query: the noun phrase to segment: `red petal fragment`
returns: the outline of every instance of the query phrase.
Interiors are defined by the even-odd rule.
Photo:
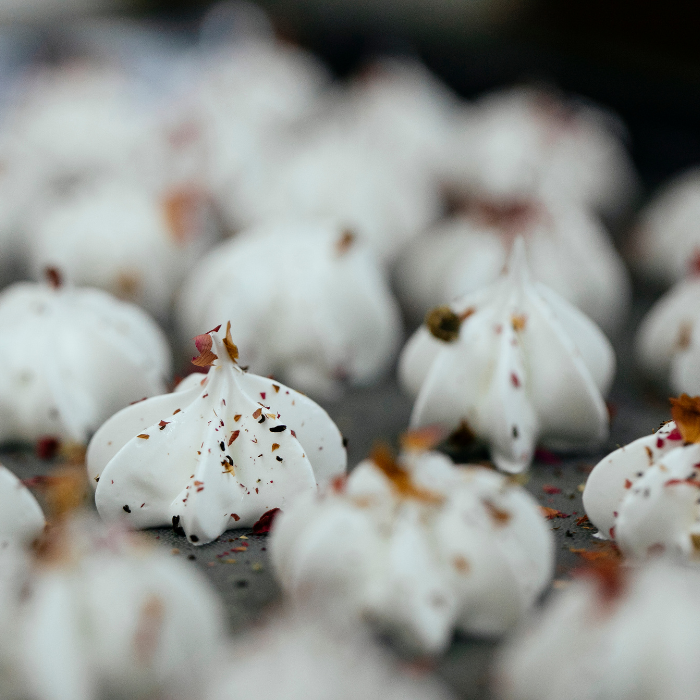
[[[51,459],[55,457],[60,447],[60,442],[56,437],[47,436],[39,439],[36,444],[36,456],[40,459]]]
[[[274,520],[282,511],[278,508],[274,508],[263,514],[260,518],[253,526],[253,534],[265,534],[269,533]]]
[[[542,489],[545,493],[550,495],[561,494],[562,492],[560,488],[553,485],[546,484],[542,486]]]
[[[196,366],[203,367],[210,366],[219,357],[211,351],[213,342],[211,336],[207,334],[203,334],[195,337],[194,340],[197,349],[200,353],[199,357],[192,358],[191,362]]]

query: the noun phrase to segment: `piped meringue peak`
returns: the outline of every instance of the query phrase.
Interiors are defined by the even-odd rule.
[[[181,527],[190,541],[198,545],[212,541],[230,527],[250,527],[269,510],[283,508],[302,493],[311,492],[345,473],[347,458],[341,434],[326,412],[310,399],[274,380],[247,373],[237,365],[237,349],[232,340],[228,323],[226,334],[219,333],[220,326],[194,340],[201,355],[192,360],[197,366],[210,366],[208,375],[192,374],[171,393],[142,401],[117,413],[98,430],[88,448],[87,465],[98,511],[105,520],[124,520],[134,529],[173,525],[178,532]]]
[[[625,555],[637,558],[663,554],[685,558],[700,556],[700,429],[700,397],[683,396],[670,400],[673,420],[664,424],[655,432],[618,449],[599,462],[589,476],[583,495],[583,504],[590,520],[599,530],[600,538],[614,539]]]
[[[323,494],[307,494],[275,520],[270,543],[272,563],[284,589],[296,603],[312,602],[314,608],[330,615],[336,622],[366,618],[413,651],[436,653],[446,649],[455,628],[471,634],[491,635],[503,632],[526,612],[549,582],[554,562],[553,538],[535,500],[525,490],[494,470],[476,466],[456,467],[445,455],[427,450],[425,435],[413,435],[404,441],[404,451],[397,457],[386,447],[378,448],[352,471],[345,482],[339,480]]]
[[[404,388],[417,397],[411,418],[411,427],[439,424],[449,432],[466,431],[489,446],[494,463],[503,471],[520,472],[531,463],[537,442],[555,449],[593,448],[607,438],[609,418],[603,398],[614,376],[615,356],[608,339],[589,318],[549,288],[530,279],[522,237],[514,243],[506,271],[496,283],[430,312],[425,323],[406,344],[399,362],[399,377]]]

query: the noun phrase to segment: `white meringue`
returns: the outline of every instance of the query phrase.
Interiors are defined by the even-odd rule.
[[[144,184],[161,184],[164,180],[169,163],[168,134],[159,122],[155,113],[137,93],[134,85],[119,71],[86,63],[77,63],[51,70],[40,71],[26,77],[14,108],[8,113],[3,136],[10,169],[29,172],[33,180],[33,192],[40,197],[55,194],[61,195],[77,184],[119,174],[126,174]]]
[[[161,319],[167,319],[175,289],[187,270],[214,242],[215,235],[203,196],[194,189],[173,189],[156,196],[136,182],[124,179],[102,181],[65,197],[38,215],[32,225],[31,260],[34,275],[39,276],[46,267],[55,267],[69,281],[76,284],[99,287],[121,298],[138,304]]]
[[[122,410],[105,423],[97,432],[88,447],[87,466],[99,514],[107,521],[123,521],[135,528],[166,526],[182,527],[190,542],[202,544],[212,541],[230,527],[251,527],[266,511],[285,507],[301,494],[312,491],[345,472],[347,457],[340,432],[322,408],[303,395],[265,377],[245,373],[235,362],[236,350],[228,333],[225,338],[214,331],[197,339],[207,362],[216,362],[205,377],[196,374],[184,381],[175,393],[151,398]]]
[[[0,463],[0,550],[8,544],[29,545],[44,532],[45,520],[42,510],[35,498],[19,479],[9,470]]]
[[[10,440],[32,441],[48,435],[71,441],[86,442],[92,432],[113,413],[133,401],[165,391],[165,381],[171,370],[169,349],[164,334],[146,313],[137,307],[120,301],[100,290],[67,286],[53,288],[47,284],[35,284],[24,282],[7,287],[0,296],[0,443]]]
[[[572,100],[560,101],[555,95],[534,89],[521,87],[502,90],[487,95],[465,110],[461,129],[453,144],[454,164],[452,187],[470,196],[515,199],[546,193],[554,194],[604,213],[617,214],[628,205],[638,189],[637,177],[620,135],[624,133],[624,127],[616,117],[596,107]]]
[[[200,129],[206,156],[206,179],[230,228],[235,230],[252,222],[246,212],[249,190],[260,183],[261,191],[265,190],[270,173],[278,167],[280,145],[278,141],[293,126],[312,112],[329,78],[327,71],[316,58],[298,48],[261,37],[243,37],[205,56],[200,77],[191,90],[190,99],[191,112]]]
[[[386,651],[357,629],[335,629],[325,626],[316,618],[286,613],[233,644],[223,665],[213,671],[213,680],[204,700],[258,700],[263,697],[272,700],[377,700],[448,700],[452,696],[435,681],[402,671]]]
[[[514,244],[506,273],[498,282],[433,311],[432,332],[424,325],[412,336],[402,352],[399,363],[399,378],[404,388],[417,397],[411,417],[411,427],[437,424],[452,432],[466,425],[476,438],[486,443],[498,468],[516,473],[529,466],[538,442],[556,449],[593,448],[607,438],[609,418],[603,397],[609,389],[615,369],[615,355],[609,342],[593,322],[546,286],[529,280],[523,239],[518,239]]]
[[[349,128],[356,129],[366,140],[377,148],[384,150],[396,167],[420,169],[435,178],[442,179],[447,168],[451,153],[457,98],[444,84],[423,65],[415,60],[386,56],[373,61],[350,85],[339,106],[345,113]]]
[[[307,599],[313,606],[342,611],[343,616],[366,617],[413,649],[434,654],[448,647],[454,629],[485,635],[498,634],[513,625],[534,602],[551,578],[554,560],[554,540],[535,500],[526,491],[492,470],[480,467],[455,467],[447,457],[435,452],[406,452],[398,464],[383,454],[361,463],[352,471],[344,487],[336,487],[320,497],[310,494],[276,519],[269,544],[273,566],[284,589],[296,599]]]
[[[46,562],[40,561],[30,581],[29,594],[20,607],[15,652],[17,666],[23,674],[28,697],[38,700],[97,700],[102,697],[133,700],[160,697],[187,700],[200,695],[210,664],[223,640],[224,610],[209,583],[195,568],[165,552],[145,546],[138,546],[117,529],[107,530],[91,517],[84,516],[70,522],[61,542],[53,545],[58,551]]]
[[[672,284],[690,273],[697,273],[700,260],[700,228],[698,221],[700,214],[700,168],[693,168],[676,177],[660,190],[641,213],[630,249],[631,259],[637,269],[646,277],[664,284]]]
[[[483,202],[481,208],[475,202],[471,212],[448,220],[409,243],[395,270],[395,277],[401,299],[415,317],[422,317],[428,309],[473,291],[496,280],[503,268],[515,235],[522,235],[526,243],[528,261],[534,278],[548,286],[579,308],[607,331],[617,329],[631,302],[631,284],[625,266],[600,223],[582,208],[550,198],[524,200],[506,209]]]
[[[182,340],[190,338],[203,326],[214,325],[220,318],[231,318],[233,331],[243,359],[255,373],[265,375],[273,374],[304,391],[326,397],[338,392],[343,378],[354,384],[366,384],[377,378],[392,360],[400,339],[400,319],[397,306],[370,251],[340,227],[313,220],[308,222],[291,222],[259,226],[215,249],[192,269],[180,293],[178,305],[178,323]]]
[[[669,421],[654,434],[640,438],[610,454],[597,465],[588,478],[583,496],[584,507],[590,520],[599,530],[599,537],[615,539],[624,554],[637,558],[663,553],[686,558],[695,556],[700,548],[700,444],[685,444],[675,422]]]
[[[700,310],[700,279],[693,277],[679,282],[654,305],[640,323],[635,340],[636,360],[642,371],[660,387],[666,388],[670,387],[673,394],[687,393],[693,395],[700,395]]]
[[[245,190],[238,196],[233,195],[224,203],[243,224],[248,225],[275,220],[329,218],[352,230],[371,247],[383,262],[391,262],[407,242],[440,217],[443,208],[442,201],[435,179],[427,168],[406,167],[389,154],[388,145],[380,146],[356,124],[344,110],[342,101],[337,109],[324,113],[284,140],[269,168],[258,172],[252,168],[246,174]]]
[[[659,700],[686,700],[699,697],[700,673],[695,661],[700,650],[700,605],[698,601],[700,573],[694,568],[657,563],[653,566],[619,572],[622,580],[595,581],[588,577],[578,580],[556,596],[530,625],[516,636],[501,653],[495,672],[495,697],[505,700]]]

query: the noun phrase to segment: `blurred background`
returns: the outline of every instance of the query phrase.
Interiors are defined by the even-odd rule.
[[[647,188],[700,159],[700,49],[697,38],[700,22],[696,4],[682,0],[662,2],[606,2],[599,0],[581,3],[534,0],[260,0],[281,35],[318,53],[338,75],[346,75],[370,56],[388,51],[415,54],[460,94],[470,97],[486,89],[527,79],[552,83],[564,90],[583,94],[618,111],[630,130],[632,153]],[[213,3],[202,0],[3,0],[0,6],[3,40],[0,49],[4,55],[21,45],[25,51],[57,50],[56,29],[81,17],[114,14],[137,18],[177,34],[191,32]]]

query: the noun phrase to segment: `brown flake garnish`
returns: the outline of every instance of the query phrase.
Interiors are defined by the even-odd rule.
[[[280,389],[281,388],[277,385],[273,384],[273,388],[276,394],[277,393],[278,393]]]
[[[260,416],[262,412],[262,408],[258,408],[252,415],[253,418],[257,420]]]
[[[181,188],[172,191],[162,200],[163,212],[169,232],[178,245],[186,245],[193,237],[197,229],[196,222],[197,212],[202,202],[202,195],[193,188]]]
[[[162,420],[159,423],[159,428],[161,431],[165,429],[165,428],[169,423],[169,422]]]
[[[142,286],[142,281],[140,276],[137,272],[131,271],[121,271],[116,277],[116,285],[115,294],[119,299],[132,300],[138,296]]]
[[[235,430],[231,435],[227,443],[229,447],[240,435],[240,430]]]
[[[54,521],[80,508],[85,502],[88,490],[86,474],[83,467],[75,466],[67,466],[56,470],[50,475],[44,478],[36,486],[40,487],[44,492],[47,513],[50,520]]]
[[[345,229],[342,233],[336,244],[336,250],[339,255],[343,255],[348,252],[348,251],[354,242],[356,238],[355,234],[351,230]]]
[[[474,307],[469,307],[466,309],[458,315],[459,319],[463,322],[464,321],[476,312],[476,308]]]
[[[280,448],[280,444],[277,443],[273,443],[271,451],[273,451],[273,452]]]
[[[544,506],[540,506],[540,509],[543,515],[547,520],[551,520],[557,518],[566,518],[570,516],[556,509]]]
[[[692,337],[692,324],[687,322],[680,325],[678,337],[676,342],[676,346],[679,350],[683,350],[687,349],[690,345]]]
[[[436,504],[442,503],[444,499],[441,495],[415,485],[412,481],[410,474],[402,468],[389,446],[385,444],[379,443],[372,450],[370,458],[389,480],[393,488],[401,498],[413,499]]]
[[[679,398],[670,398],[671,410],[671,414],[685,442],[694,443],[700,442],[700,396],[692,397],[684,393]]]
[[[139,438],[144,439],[148,439],[151,437],[147,434],[141,433],[143,434],[139,434],[135,437]]]
[[[461,323],[460,317],[447,305],[443,305],[434,308],[428,312],[425,318],[425,325],[433,336],[445,342],[452,342],[458,339]]]
[[[430,450],[439,444],[446,436],[446,430],[440,426],[435,425],[409,431],[400,436],[400,443],[402,450],[407,451],[420,452]]]
[[[208,333],[196,336],[194,339],[195,344],[200,354],[198,357],[193,357],[191,361],[195,366],[202,367],[206,367],[211,366],[218,356],[211,351],[213,341],[209,333],[210,333],[215,331],[209,331]]]
[[[461,574],[467,574],[470,570],[470,565],[467,559],[460,555],[456,555],[452,561],[454,568]]]
[[[239,352],[237,346],[233,343],[231,334],[230,330],[231,328],[231,324],[229,320],[227,323],[226,332],[223,343],[231,360],[236,364],[239,356]]]
[[[243,414],[236,414],[234,417],[234,421],[237,422],[241,419],[242,415]]]
[[[50,266],[45,268],[44,272],[46,280],[50,287],[56,289],[60,288],[63,284],[62,274],[59,269],[55,267]]]
[[[138,665],[149,666],[159,646],[159,642],[163,629],[165,607],[161,599],[156,595],[151,595],[145,602],[141,610],[133,641]]]
[[[482,499],[482,503],[493,521],[498,526],[504,526],[511,520],[512,516],[510,512],[497,507],[495,504],[488,500]]]
[[[513,315],[511,318],[511,322],[513,330],[517,332],[521,332],[525,329],[527,320],[527,316],[523,314],[519,315]]]
[[[695,551],[696,552],[700,551],[700,534],[695,533],[691,533],[691,536],[690,534],[692,544]]]

